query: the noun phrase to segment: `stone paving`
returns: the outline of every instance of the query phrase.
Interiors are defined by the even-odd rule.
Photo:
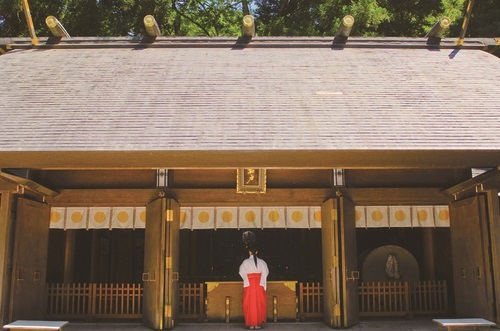
[[[406,319],[381,319],[365,320],[346,330],[361,330],[365,331],[374,330],[380,331],[385,330],[418,331],[434,331],[438,329],[437,324],[433,323],[431,318],[421,318],[412,320]],[[151,329],[143,326],[139,323],[71,323],[62,330],[67,331],[109,331],[113,330],[134,331],[151,331]],[[181,323],[172,330],[186,331],[188,330],[196,331],[237,330],[244,330],[246,329],[243,323]],[[282,331],[289,330],[293,331],[304,330],[333,330],[321,322],[290,322],[286,323],[268,323],[263,326],[262,331],[273,330],[278,330]]]

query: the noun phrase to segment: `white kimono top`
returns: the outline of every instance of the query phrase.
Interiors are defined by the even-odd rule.
[[[257,266],[255,266],[255,262],[252,254],[251,256],[243,261],[239,269],[239,273],[243,280],[243,286],[246,287],[250,286],[248,279],[247,274],[256,273],[261,273],[260,285],[264,287],[265,291],[267,288],[267,278],[269,271],[266,263],[264,260],[257,258]]]

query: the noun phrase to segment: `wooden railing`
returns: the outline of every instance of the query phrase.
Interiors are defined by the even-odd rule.
[[[422,281],[418,282],[361,282],[358,288],[359,310],[360,317],[375,316],[406,316],[421,315],[444,314],[448,312],[448,300],[447,285],[446,281]],[[308,318],[320,317],[323,313],[323,304],[322,285],[319,283],[299,283],[299,316],[301,320]]]
[[[363,282],[358,286],[359,308],[360,316],[410,316],[408,282]]]
[[[202,321],[206,319],[205,312],[205,288],[204,283],[181,283],[180,286],[179,300],[180,306],[179,318],[188,319],[197,319],[198,321]]]
[[[321,317],[323,314],[323,289],[321,283],[299,283],[299,296],[298,294],[299,301],[299,320],[305,320],[305,318],[312,318]]]
[[[142,300],[143,290],[141,284],[77,284],[48,284],[48,305],[47,318],[79,319],[108,318],[142,318]],[[448,312],[448,297],[446,281],[423,281],[419,282],[361,282],[358,288],[359,308],[359,316],[403,316],[443,314]],[[179,318],[186,319],[195,319],[201,321],[205,319],[205,288],[203,283],[181,283],[179,294]],[[299,283],[298,291],[299,319],[323,317],[323,289],[321,283]]]
[[[79,319],[108,318],[142,318],[142,302],[143,290],[141,284],[89,284],[71,283],[69,284],[48,284],[48,304],[47,317],[52,318]],[[203,283],[196,284],[180,284],[179,302],[180,304],[180,318],[191,319],[202,319],[204,316],[204,306],[205,296]]]
[[[141,284],[89,284],[71,283],[69,284],[48,284],[48,306],[47,317],[54,318],[140,318],[142,315],[142,296],[143,292]]]
[[[413,313],[418,315],[429,314],[443,314],[448,312],[448,300],[447,281],[421,281],[419,282],[413,282],[409,284],[410,296],[410,306]]]

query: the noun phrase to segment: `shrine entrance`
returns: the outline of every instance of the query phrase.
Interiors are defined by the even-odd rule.
[[[330,327],[349,327],[359,322],[358,307],[358,278],[356,246],[356,232],[354,216],[354,204],[346,198],[328,199],[324,206],[294,207],[181,207],[181,279],[194,288],[206,287],[206,303],[204,320],[234,322],[243,320],[241,301],[243,289],[238,267],[246,256],[241,240],[241,233],[251,228],[256,235],[259,254],[268,264],[270,271],[268,282],[268,321],[288,321],[301,319],[299,309],[309,309],[308,316],[323,317]],[[191,297],[184,297],[181,301],[190,301]]]
[[[267,291],[267,312],[268,322],[298,321],[298,294],[300,285],[306,283],[319,285],[322,281],[321,266],[321,223],[319,206],[234,206],[212,207],[190,207],[182,206],[181,211],[180,256],[181,290],[180,294],[182,317],[193,320],[213,322],[243,322],[242,304],[243,282],[238,272],[240,264],[249,256],[242,243],[242,233],[249,230],[255,234],[260,258],[266,261],[270,270]],[[316,306],[320,306],[318,292]]]

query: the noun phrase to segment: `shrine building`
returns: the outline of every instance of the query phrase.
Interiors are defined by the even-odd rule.
[[[259,254],[269,265],[268,322],[322,320],[333,328],[348,328],[367,316],[442,316],[479,317],[500,323],[500,181],[499,58],[490,53],[495,46],[493,40],[471,39],[458,46],[456,40],[435,38],[274,37],[222,38],[169,38],[160,36],[140,38],[41,38],[35,43],[28,38],[0,39],[0,84],[0,318],[2,324],[21,319],[66,320],[136,319],[154,330],[170,329],[186,320],[242,322],[240,264],[245,255],[240,235],[250,229],[256,235]]]

